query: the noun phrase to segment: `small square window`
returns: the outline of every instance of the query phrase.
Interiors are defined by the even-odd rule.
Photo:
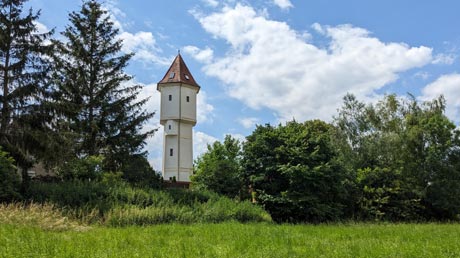
[[[190,102],[190,97],[188,96],[186,96],[186,101],[189,102]]]
[[[170,156],[173,156],[173,149],[171,147],[170,152]]]
[[[172,95],[169,95],[169,101],[172,101]]]

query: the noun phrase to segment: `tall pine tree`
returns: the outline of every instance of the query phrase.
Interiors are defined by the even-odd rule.
[[[76,157],[84,157],[92,155],[103,155],[105,159],[105,170],[116,171],[133,155],[140,155],[146,139],[153,131],[142,132],[142,125],[155,114],[142,109],[147,99],[138,101],[137,97],[141,89],[139,85],[131,86],[128,81],[132,78],[123,71],[133,54],[121,54],[122,41],[116,39],[119,32],[106,12],[97,1],[86,1],[79,12],[72,12],[69,17],[70,23],[62,34],[66,39],[65,43],[57,42],[56,69],[56,82],[58,90],[58,102],[65,113],[65,119],[68,123],[70,131],[75,135],[73,151]]]
[[[50,144],[49,138],[52,134],[52,115],[49,103],[49,93],[47,86],[50,64],[45,57],[52,50],[52,46],[46,43],[52,32],[39,33],[36,22],[40,14],[39,12],[34,13],[31,9],[27,12],[22,11],[25,0],[3,0],[0,4],[0,107],[1,111],[0,122],[0,143],[13,157],[22,171],[24,181],[27,182],[27,170],[39,157],[48,152],[47,148]]]

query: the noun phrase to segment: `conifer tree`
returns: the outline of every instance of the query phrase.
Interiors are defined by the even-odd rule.
[[[33,12],[31,8],[28,12],[23,12],[24,0],[3,0],[0,4],[0,126],[0,143],[13,157],[22,171],[24,181],[27,181],[27,170],[42,154],[46,153],[49,143],[47,139],[51,134],[53,120],[49,103],[49,93],[47,80],[50,66],[45,56],[50,53],[52,46],[47,41],[53,32],[40,33],[37,28],[36,22],[41,12]]]
[[[141,153],[146,139],[153,131],[141,132],[143,124],[154,115],[142,108],[148,99],[136,100],[142,86],[137,85],[132,86],[128,83],[132,77],[126,74],[124,70],[133,54],[121,54],[122,41],[117,38],[119,31],[114,25],[107,12],[97,1],[86,1],[79,12],[72,12],[69,16],[70,23],[62,34],[66,39],[65,43],[57,42],[56,69],[56,82],[58,90],[57,99],[58,103],[65,112],[65,118],[69,125],[70,131],[75,135],[73,151],[76,157],[82,157],[94,155],[103,155],[105,159],[105,169],[112,171],[118,170],[131,155]]]

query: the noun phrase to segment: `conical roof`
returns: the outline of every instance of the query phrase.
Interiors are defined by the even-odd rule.
[[[185,63],[182,57],[179,53],[176,57],[168,70],[161,81],[157,83],[159,84],[158,85],[162,84],[175,83],[182,83],[186,84],[200,88],[200,87],[196,82],[188,68]]]

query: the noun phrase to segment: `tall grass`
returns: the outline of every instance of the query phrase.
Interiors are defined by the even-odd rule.
[[[110,185],[98,182],[86,182],[76,181],[75,182],[47,183],[38,182],[30,186],[28,200],[36,203],[51,203],[60,209],[64,216],[76,219],[83,223],[116,226],[141,225],[148,225],[174,222],[183,224],[212,222],[213,223],[228,221],[253,222],[271,221],[270,215],[261,208],[248,202],[240,202],[209,192],[185,190],[180,189],[157,190],[142,188],[138,188],[123,184]]]
[[[164,257],[172,258],[181,257],[303,257],[460,257],[460,224],[359,224],[337,225],[281,225],[262,223],[241,224],[233,223],[183,225],[177,224],[165,224],[147,227],[128,227],[118,228],[96,227],[86,232],[64,231],[46,231],[30,227],[5,225],[0,225],[0,257],[10,258],[35,257]]]
[[[0,204],[0,223],[5,224],[37,227],[46,230],[56,230],[58,231],[71,230],[82,231],[90,228],[78,221],[69,218],[62,215],[62,211],[53,205],[48,203],[42,204],[31,203],[27,204],[21,203],[15,203],[11,204]]]

